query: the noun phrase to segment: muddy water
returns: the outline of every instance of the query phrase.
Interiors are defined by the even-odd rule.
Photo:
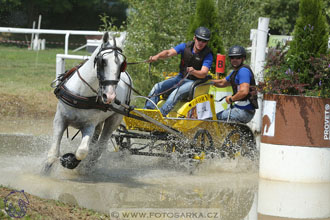
[[[184,163],[178,163],[170,159],[123,155],[113,151],[111,144],[92,173],[81,174],[74,170],[67,170],[57,164],[50,176],[40,176],[41,166],[46,156],[50,141],[48,125],[44,128],[42,124],[34,125],[37,129],[30,134],[20,131],[7,129],[6,134],[0,134],[0,184],[12,187],[45,198],[55,199],[108,213],[114,217],[132,219],[134,217],[124,216],[125,212],[142,214],[146,214],[149,219],[180,219],[175,217],[186,217],[187,213],[193,213],[190,219],[254,219],[271,219],[275,216],[290,218],[296,217],[291,213],[282,213],[277,210],[286,210],[280,205],[284,202],[279,198],[272,202],[272,198],[288,189],[286,195],[300,186],[285,185],[270,181],[259,180],[257,165],[243,159],[232,160],[216,160],[204,162],[192,169],[195,171],[191,174],[192,167]],[[330,217],[330,211],[326,208],[330,206],[330,185],[325,184],[316,186],[316,191],[307,190],[312,185],[303,185],[297,195],[302,195],[305,191],[316,194],[325,199],[317,200],[319,208],[318,213],[322,212],[323,218]],[[79,140],[71,142],[64,138],[62,153],[73,152]],[[286,208],[291,211],[290,205],[295,206],[296,201],[286,203]],[[314,203],[308,206],[306,201],[304,211],[314,208]],[[315,219],[322,216],[315,215]],[[310,219],[313,214],[308,214]],[[134,219],[139,219],[136,215]]]

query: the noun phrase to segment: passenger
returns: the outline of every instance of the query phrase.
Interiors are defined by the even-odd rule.
[[[255,111],[258,107],[257,98],[254,75],[251,69],[248,65],[243,64],[246,58],[246,52],[244,48],[240,46],[234,46],[229,49],[228,57],[229,56],[231,64],[234,70],[228,76],[223,79],[217,80],[213,80],[215,87],[226,87],[231,85],[233,90],[233,95],[225,97],[228,104],[234,104],[232,107],[217,113],[217,120],[227,120],[230,113],[229,120],[236,121],[243,123],[248,123],[254,117]]]
[[[165,59],[181,53],[180,73],[174,77],[155,84],[148,96],[156,105],[160,99],[160,95],[168,91],[172,91],[166,101],[160,109],[163,116],[167,115],[178,101],[188,96],[190,88],[194,81],[198,79],[203,79],[207,77],[209,69],[212,67],[213,57],[211,50],[207,45],[209,40],[210,40],[211,34],[210,30],[205,27],[200,27],[195,30],[194,40],[187,43],[182,43],[173,48],[162,51],[156,55],[149,58],[148,62],[153,62],[159,59]],[[149,100],[146,103],[144,108],[149,109],[155,109],[155,105]]]

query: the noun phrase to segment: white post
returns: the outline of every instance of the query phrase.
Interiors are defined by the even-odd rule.
[[[41,39],[41,48],[39,49],[44,50],[45,50],[45,49],[46,45],[45,47],[46,43],[46,40],[45,39]]]
[[[256,49],[255,54],[256,55],[252,54],[253,59],[255,55],[255,60],[253,63],[256,83],[264,81],[263,80],[263,72],[265,61],[266,53],[267,39],[269,22],[269,18],[260,17],[258,22],[258,26],[256,40],[252,43],[256,44]],[[250,125],[254,131],[259,132],[260,132],[262,123],[262,94],[258,94],[258,101],[259,107],[256,111],[255,117],[253,119],[250,123]],[[253,53],[253,49],[252,47],[252,51]]]
[[[31,39],[30,48],[28,49],[32,50],[34,46],[33,47],[34,33],[31,34]],[[33,25],[32,28],[34,31],[35,27],[35,21],[33,21]]]
[[[252,69],[254,73],[256,73],[255,66],[256,57],[257,43],[257,29],[251,29],[250,34],[250,40],[252,41],[251,50],[251,62],[250,60],[251,69]]]
[[[65,69],[65,62],[64,57],[63,59],[60,55],[62,54],[57,54],[56,57],[56,79],[60,74],[64,73]]]
[[[68,50],[69,38],[70,33],[68,31],[65,36],[65,54],[68,54]]]
[[[263,81],[263,71],[265,60],[266,55],[267,39],[268,34],[269,18],[260,17],[259,19],[258,28],[257,41],[257,45],[255,69],[257,77],[257,81]]]
[[[39,38],[39,34],[38,32],[35,36],[35,42],[34,40],[33,50],[39,50],[40,48]],[[42,16],[40,15],[39,14],[38,26],[38,30],[40,30],[41,24],[41,20]]]
[[[36,35],[35,38],[33,41],[33,50],[38,50],[38,38]]]

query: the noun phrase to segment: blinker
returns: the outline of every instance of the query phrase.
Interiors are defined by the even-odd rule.
[[[125,59],[121,66],[120,72],[125,72],[125,71],[127,67],[127,63]]]

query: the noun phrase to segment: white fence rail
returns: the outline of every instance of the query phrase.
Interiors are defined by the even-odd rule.
[[[69,38],[70,35],[94,35],[99,36],[103,35],[103,33],[98,31],[94,31],[76,30],[62,30],[42,29],[38,29],[20,28],[4,27],[0,27],[0,32],[12,33],[31,34],[54,34],[65,35],[65,54],[68,54]]]
[[[57,54],[56,57],[56,77],[65,71],[65,59],[69,59],[82,60],[87,59],[90,57],[88,55],[84,56],[80,55],[72,55],[68,54],[69,38],[70,35],[87,35],[102,36],[103,32],[96,31],[76,30],[64,30],[42,29],[38,29],[20,28],[4,27],[0,27],[0,32],[12,33],[29,34],[52,34],[65,35],[65,50],[64,54]],[[86,45],[76,49],[77,50],[81,49],[85,47],[95,47],[99,44],[98,43],[95,39],[91,41],[87,40],[87,41]],[[126,32],[121,32],[118,40],[123,44],[125,40],[126,36]],[[114,32],[112,32],[112,34],[117,34]]]

